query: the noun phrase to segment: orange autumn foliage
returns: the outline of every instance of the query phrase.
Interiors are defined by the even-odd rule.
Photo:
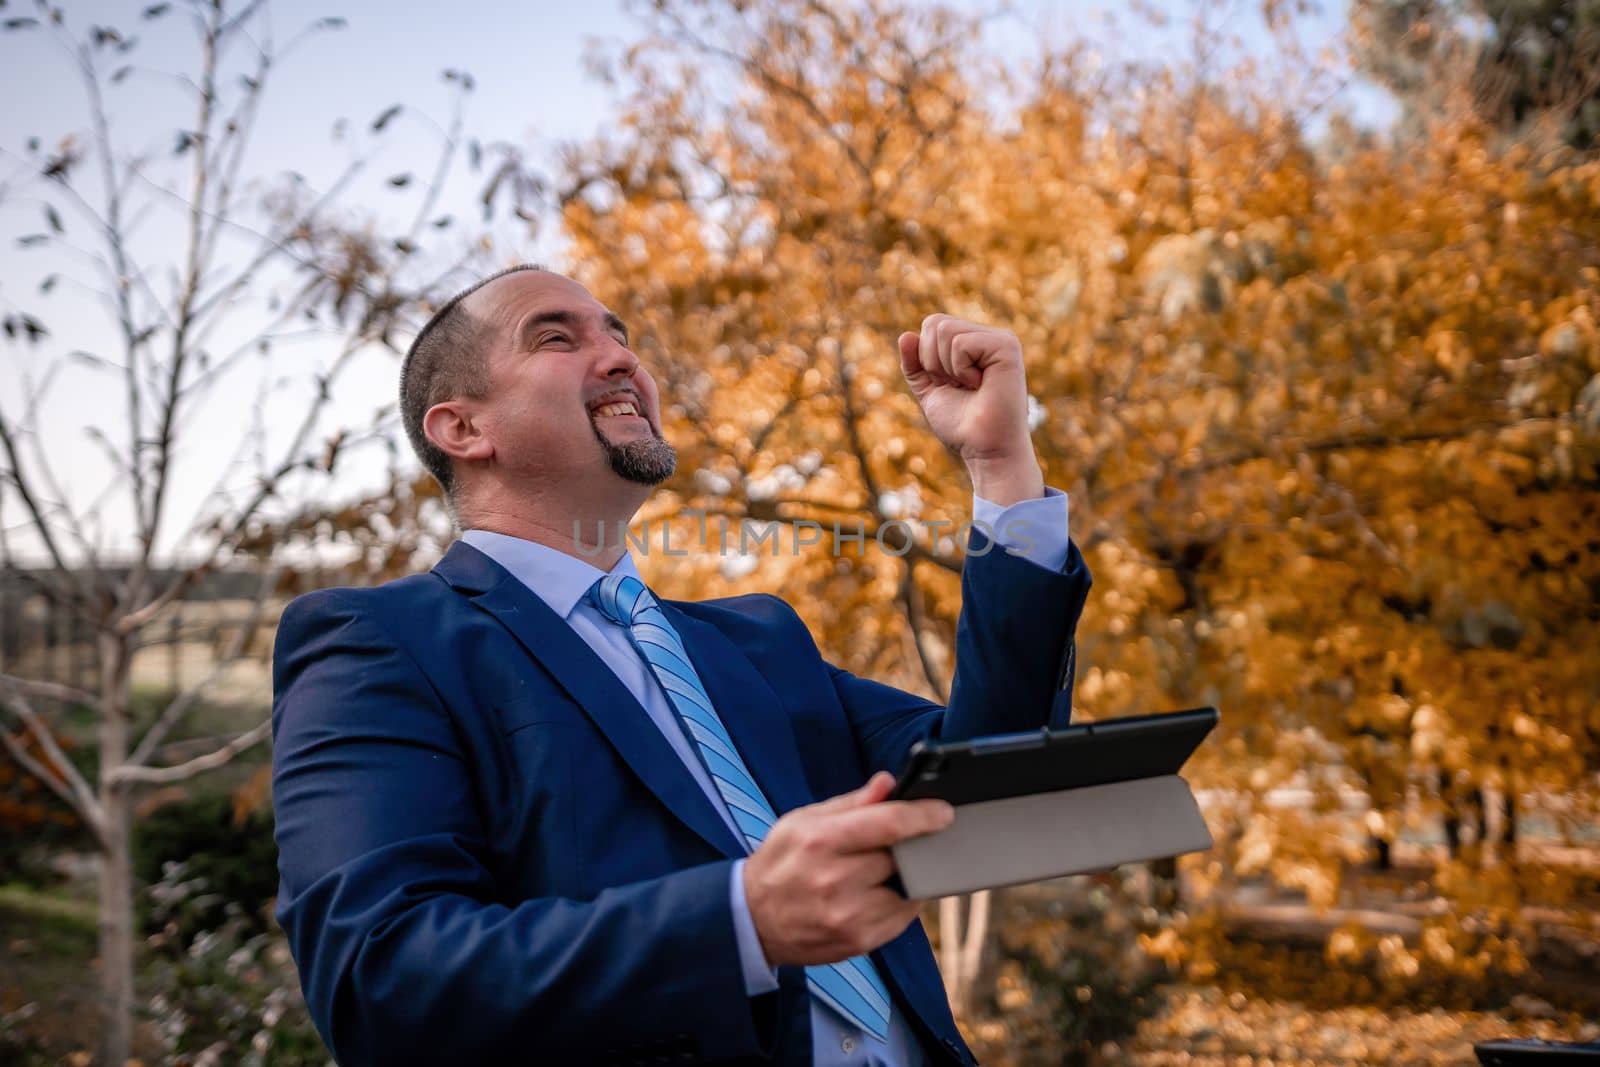
[[[1197,785],[1213,791],[1219,850],[1190,868],[1194,890],[1259,876],[1334,907],[1350,867],[1400,846],[1429,861],[1417,835],[1473,821],[1434,888],[1455,904],[1390,970],[1399,978],[1438,966],[1521,965],[1534,934],[1519,905],[1569,894],[1574,870],[1504,837],[1505,817],[1477,814],[1487,797],[1532,803],[1562,836],[1594,821],[1600,734],[1600,165],[1557,144],[1507,143],[1469,118],[1443,117],[1417,142],[1384,145],[1336,120],[1316,134],[1267,87],[1173,69],[1107,76],[1067,49],[1032,70],[1005,69],[959,16],[880,3],[697,2],[655,4],[651,40],[627,53],[616,76],[633,88],[621,133],[572,151],[561,208],[573,271],[635,326],[641,355],[662,382],[681,474],[649,507],[691,555],[641,560],[667,595],[702,597],[766,588],[795,601],[828,655],[845,666],[938,694],[948,682],[961,555],[949,534],[967,518],[970,491],[899,383],[892,339],[935,309],[1004,325],[1023,338],[1047,479],[1072,493],[1072,528],[1098,579],[1081,632],[1078,707],[1085,718],[1216,702],[1225,726],[1190,767]],[[788,526],[740,556],[739,531],[807,520],[822,531]],[[833,539],[834,522],[865,529],[866,542]]]

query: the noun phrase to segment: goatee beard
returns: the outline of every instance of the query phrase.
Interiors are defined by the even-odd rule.
[[[619,445],[609,440],[591,417],[591,427],[605,454],[610,468],[622,478],[637,483],[652,486],[660,484],[675,472],[677,460],[676,450],[651,427],[651,437],[633,440]]]

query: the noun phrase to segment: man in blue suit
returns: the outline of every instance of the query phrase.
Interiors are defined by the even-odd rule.
[[[432,571],[375,588],[321,590],[291,603],[280,623],[275,659],[274,784],[281,881],[278,905],[313,1019],[341,1064],[699,1063],[970,1064],[913,903],[891,890],[891,844],[945,827],[954,815],[942,801],[888,802],[891,777],[915,741],[1061,726],[1069,715],[1073,633],[1090,579],[1067,535],[1066,497],[1045,489],[1029,438],[1022,352],[1014,335],[938,314],[898,339],[902,369],[936,436],[965,459],[976,497],[949,707],[831,668],[785,602],[759,595],[696,603],[655,601],[620,544],[582,543],[582,530],[616,530],[673,470],[676,456],[660,434],[660,399],[618,319],[576,282],[535,267],[490,277],[443,307],[418,336],[402,370],[401,409],[414,448],[447,493],[464,534]]]

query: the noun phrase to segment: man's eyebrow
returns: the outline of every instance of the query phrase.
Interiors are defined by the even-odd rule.
[[[615,313],[607,312],[603,320],[607,329],[619,334],[626,345],[630,336],[627,326]]]
[[[536,329],[550,325],[559,325],[575,331],[581,328],[584,317],[577,313],[566,310],[553,310],[536,314],[525,320],[520,331],[520,337],[523,342],[530,342]],[[625,324],[616,314],[607,312],[602,318],[605,329],[620,334],[625,344],[629,338],[629,333]]]

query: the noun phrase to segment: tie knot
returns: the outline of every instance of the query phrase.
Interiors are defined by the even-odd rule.
[[[612,622],[625,626],[631,626],[636,616],[654,605],[654,599],[641,581],[630,576],[608,575],[595,582],[588,592],[588,597],[602,613]]]

